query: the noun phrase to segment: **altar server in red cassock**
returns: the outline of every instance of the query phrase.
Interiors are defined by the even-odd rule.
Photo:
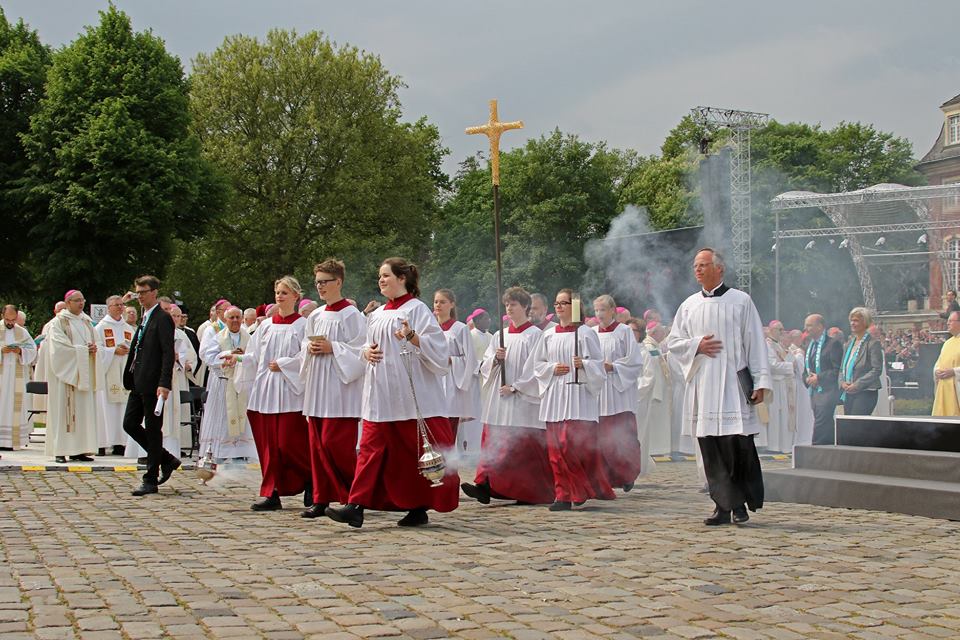
[[[591,498],[614,499],[615,495],[607,477],[598,444],[599,395],[605,379],[602,350],[596,332],[573,321],[571,289],[562,289],[556,296],[555,307],[560,324],[545,331],[528,362],[538,380],[541,394],[540,417],[546,424],[548,451],[554,478],[555,501],[549,508],[553,511],[570,510],[573,503],[582,503]],[[575,356],[575,336],[579,341],[579,356]]]
[[[482,413],[483,431],[480,458],[473,484],[461,484],[464,493],[484,504],[489,503],[491,498],[515,500],[527,504],[548,504],[554,501],[553,474],[548,454],[545,425],[539,416],[539,385],[527,361],[541,337],[541,331],[528,320],[531,297],[523,288],[513,287],[504,292],[503,301],[510,321],[504,336],[504,347],[500,347],[500,333],[495,334],[484,355],[480,369],[484,389]],[[505,369],[506,384],[501,383],[501,368]]]
[[[341,291],[345,275],[344,265],[340,260],[328,259],[314,267],[316,289],[325,304],[313,311],[307,319],[306,335],[301,350],[301,375],[304,386],[304,415],[308,418],[313,496],[313,505],[301,514],[304,518],[314,518],[322,515],[330,502],[347,503],[355,472],[358,426],[360,418],[364,363],[359,356],[366,339],[366,319],[357,308],[343,298]]]
[[[398,522],[401,527],[427,525],[429,508],[442,513],[458,507],[459,478],[449,459],[441,487],[434,487],[419,473],[420,441],[417,424],[417,406],[430,432],[433,447],[447,455],[454,447],[454,439],[447,416],[449,404],[443,392],[442,378],[448,371],[449,355],[446,338],[430,309],[419,298],[418,269],[402,258],[388,258],[380,266],[378,283],[381,292],[389,301],[369,314],[365,347],[361,353],[367,364],[362,395],[362,432],[355,475],[347,506],[326,508],[326,514],[336,521],[359,527],[363,524],[365,509],[409,512]]]
[[[240,359],[239,386],[248,393],[247,414],[253,433],[262,472],[261,499],[250,507],[257,512],[282,509],[280,497],[304,493],[304,506],[312,504],[311,474],[307,423],[303,413],[303,390],[300,374],[300,352],[307,321],[297,312],[297,303],[303,292],[299,283],[293,276],[284,276],[275,282],[275,296],[278,312],[264,321],[252,338],[252,346],[246,354],[223,358],[228,367],[232,358]]]

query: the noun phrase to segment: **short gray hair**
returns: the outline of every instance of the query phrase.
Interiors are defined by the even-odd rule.
[[[603,294],[594,299],[594,306],[597,302],[601,302],[615,311],[616,311],[616,303],[614,299],[611,295],[607,294]]]
[[[721,253],[715,249],[711,247],[703,247],[697,250],[697,254],[704,252],[710,252],[712,255],[712,261],[714,265],[719,268],[725,269],[725,262],[723,257]]]
[[[848,319],[856,315],[860,317],[864,322],[868,328],[872,323],[873,318],[872,313],[870,310],[864,307],[856,307],[850,310],[848,315]]]

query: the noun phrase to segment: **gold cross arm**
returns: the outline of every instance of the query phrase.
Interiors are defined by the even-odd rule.
[[[488,137],[490,145],[490,158],[492,174],[492,181],[494,185],[500,185],[499,174],[499,142],[502,132],[513,129],[520,129],[524,126],[522,121],[506,122],[499,121],[498,117],[497,100],[491,100],[489,104],[489,120],[486,124],[467,128],[465,134],[483,134]]]

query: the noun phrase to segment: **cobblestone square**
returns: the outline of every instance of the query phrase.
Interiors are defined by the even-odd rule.
[[[140,481],[136,472],[36,472],[12,470],[0,473],[0,635],[3,639],[296,638],[473,638],[558,639],[659,637],[672,638],[960,638],[960,524],[909,516],[770,503],[742,527],[706,528],[700,520],[712,510],[707,496],[697,493],[693,462],[661,463],[631,493],[565,513],[503,503],[484,507],[465,498],[457,512],[431,515],[431,525],[418,529],[397,528],[398,514],[371,512],[359,531],[324,519],[301,520],[299,498],[285,499],[283,512],[250,512],[260,474],[252,469],[226,471],[209,486],[200,486],[191,472],[178,472],[158,495],[135,499],[128,494]]]

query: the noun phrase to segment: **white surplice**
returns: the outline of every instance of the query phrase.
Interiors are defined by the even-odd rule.
[[[638,381],[643,371],[643,356],[631,329],[626,325],[617,322],[612,331],[602,331],[599,325],[592,327],[598,337],[601,347],[604,361],[612,363],[613,370],[606,372],[604,384],[599,395],[600,405],[600,416],[611,416],[626,412],[635,413],[638,400]]]
[[[442,380],[449,370],[449,354],[447,340],[435,317],[428,307],[419,299],[411,298],[395,309],[386,309],[386,304],[369,313],[365,348],[375,344],[383,351],[383,360],[376,364],[367,363],[362,395],[362,419],[374,422],[390,422],[416,419],[417,415],[410,383],[403,358],[407,358],[422,417],[449,417],[449,404],[445,395]],[[419,337],[419,347],[395,337],[394,332],[400,328],[404,318]],[[401,349],[404,345],[410,354],[402,357]]]
[[[249,393],[247,406],[249,410],[265,414],[276,414],[293,412],[301,413],[303,409],[303,386],[300,376],[300,360],[299,355],[303,340],[307,321],[301,315],[290,324],[274,324],[274,316],[265,320],[251,338],[251,349],[242,356],[242,361],[238,369],[240,389]],[[279,372],[270,371],[269,364],[274,361],[278,364]]]
[[[473,341],[468,327],[460,321],[454,321],[450,328],[444,331],[448,347],[450,370],[442,379],[448,403],[447,416],[465,421],[476,419],[480,416],[480,401],[478,371],[479,366]]]
[[[794,365],[787,352],[780,344],[768,338],[766,342],[768,353],[772,388],[772,397],[769,404],[769,422],[767,426],[767,449],[777,452],[791,452],[796,428],[796,389],[794,385]]]
[[[202,343],[200,357],[209,371],[206,402],[200,428],[199,454],[203,455],[209,450],[215,459],[229,459],[246,458],[250,461],[259,460],[250,424],[246,414],[248,395],[237,387],[237,366],[223,367],[223,357],[238,348],[248,352],[253,339],[243,328],[235,334],[226,329],[211,335]]]
[[[48,408],[45,438],[45,451],[47,456],[66,456],[96,453],[98,448],[97,410],[96,406],[97,356],[89,352],[88,345],[97,341],[91,318],[84,313],[74,315],[64,308],[51,325],[46,340],[46,369],[48,380]]]
[[[652,455],[668,455],[672,452],[671,439],[671,426],[673,410],[673,387],[668,362],[660,346],[651,336],[647,336],[640,346],[646,354],[643,371],[638,381],[640,404],[640,412],[638,416],[638,422],[643,430],[646,442],[641,440],[641,448]]]
[[[10,330],[4,325],[0,325],[3,332],[2,346],[14,346],[20,348],[20,353],[3,353],[0,357],[0,447],[19,448],[26,445],[29,433],[27,416],[30,397],[26,393],[26,385],[30,380],[30,366],[37,357],[37,348],[27,329],[15,324]]]
[[[760,427],[754,406],[749,404],[738,380],[738,371],[747,368],[753,377],[754,389],[771,389],[768,355],[760,317],[749,295],[731,287],[723,294],[706,297],[699,291],[686,299],[678,309],[667,342],[668,350],[677,357],[686,382],[682,432],[696,437],[758,434]],[[702,339],[708,335],[722,342],[722,349],[714,358],[696,352]]]
[[[107,315],[96,326],[98,349],[98,387],[97,396],[98,418],[98,443],[100,448],[109,448],[127,443],[128,437],[123,428],[123,419],[129,393],[123,386],[123,372],[127,359],[127,355],[116,355],[116,349],[121,346],[129,347],[136,329],[127,323],[122,316],[118,321]]]
[[[814,422],[814,417],[811,399],[808,388],[804,385],[805,361],[805,351],[798,347],[792,346],[789,351],[794,370],[797,416],[796,428],[794,440],[794,446],[801,445],[810,445],[812,441]]]
[[[470,332],[474,344],[476,357],[477,361],[480,362],[484,356],[493,336],[490,333],[481,331],[474,327]]]
[[[303,412],[306,417],[331,418],[359,418],[361,412],[363,379],[366,363],[361,358],[360,353],[366,341],[366,318],[353,304],[336,311],[327,310],[327,305],[322,305],[308,317],[300,354],[301,362],[301,377],[304,389]],[[311,336],[324,336],[331,345],[332,354],[311,355],[308,351]]]
[[[527,327],[516,333],[507,330],[504,336],[505,360],[502,364],[505,370],[506,384],[515,388],[515,392],[506,396],[500,396],[501,379],[500,364],[494,359],[500,344],[500,332],[495,333],[483,357],[480,368],[484,402],[482,409],[481,423],[488,425],[506,427],[520,427],[545,429],[545,424],[539,417],[540,392],[538,383],[531,368],[527,366],[530,355],[534,350],[541,336],[541,331],[529,322]]]
[[[538,381],[541,398],[539,418],[545,422],[559,422],[574,420],[598,422],[599,418],[599,395],[606,378],[603,366],[603,354],[597,334],[588,327],[581,325],[575,331],[557,333],[557,326],[551,327],[544,332],[534,351],[529,357],[527,366],[531,367]],[[574,335],[578,335],[580,356],[583,360],[583,367],[576,375],[573,361],[575,348]],[[571,371],[564,375],[554,375],[556,364],[567,364]],[[573,384],[577,375],[581,384]]]

